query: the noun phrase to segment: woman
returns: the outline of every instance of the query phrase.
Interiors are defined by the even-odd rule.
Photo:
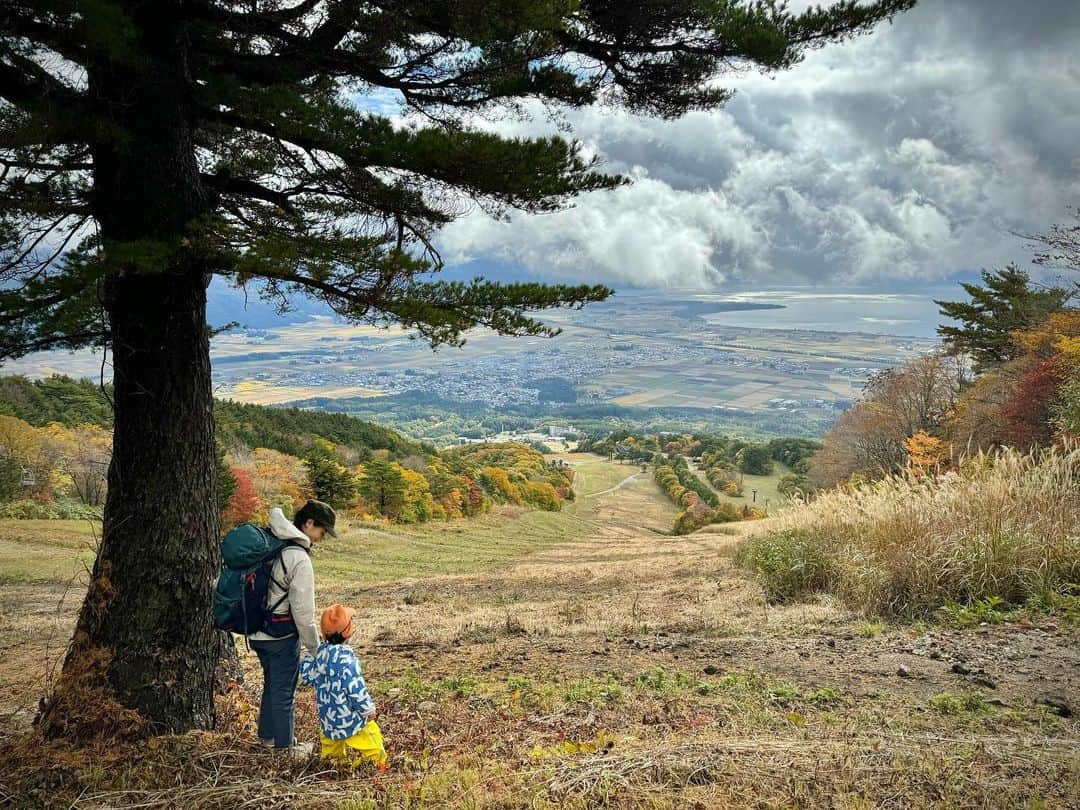
[[[255,650],[263,670],[264,686],[260,705],[258,732],[260,744],[267,748],[293,749],[299,754],[310,753],[311,743],[298,747],[294,735],[294,712],[301,646],[313,655],[319,647],[319,632],[316,622],[314,576],[309,550],[328,533],[335,538],[336,513],[327,503],[309,499],[296,513],[291,524],[280,509],[272,509],[270,515],[270,530],[277,538],[288,542],[272,567],[266,605],[274,606],[268,631],[249,635],[250,646]]]

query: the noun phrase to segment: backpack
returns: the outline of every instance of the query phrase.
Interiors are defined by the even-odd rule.
[[[289,543],[276,537],[268,530],[248,523],[237,526],[227,533],[221,545],[223,567],[214,590],[213,603],[214,625],[219,629],[247,636],[258,631],[277,637],[284,637],[296,633],[296,626],[290,613],[274,617],[274,612],[287,597],[287,588],[273,577],[273,567]],[[286,593],[272,605],[268,605],[268,589],[271,581]]]

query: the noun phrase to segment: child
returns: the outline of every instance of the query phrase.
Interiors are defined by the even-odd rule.
[[[348,641],[352,634],[354,610],[334,603],[321,614],[321,631],[324,641],[319,645],[315,656],[305,655],[300,664],[300,674],[303,681],[315,687],[317,705],[321,729],[321,756],[342,761],[347,761],[350,749],[357,751],[361,760],[372,762],[380,770],[387,770],[387,758],[380,729],[374,719],[375,705],[366,688],[358,659]]]

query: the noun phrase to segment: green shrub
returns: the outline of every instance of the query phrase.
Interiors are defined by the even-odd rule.
[[[741,565],[755,572],[764,587],[766,599],[771,602],[789,602],[817,591],[828,590],[831,578],[835,576],[836,572],[826,546],[810,534],[794,530],[789,530],[751,538],[742,544],[736,553],[736,561]]]
[[[48,503],[23,499],[0,504],[0,518],[5,519],[49,520],[102,520],[102,507],[89,506],[77,501],[65,500],[59,500]]]

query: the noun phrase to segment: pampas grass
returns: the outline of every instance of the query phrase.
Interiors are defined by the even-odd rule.
[[[777,517],[771,533],[745,541],[736,556],[740,563],[756,572],[770,601],[791,601],[812,592],[828,592],[869,615],[923,615],[950,602],[965,604],[995,596],[1018,604],[1034,598],[1046,599],[1080,582],[1080,445],[1023,454],[1009,449],[964,459],[957,470],[934,476],[896,475],[871,484],[832,490]]]

